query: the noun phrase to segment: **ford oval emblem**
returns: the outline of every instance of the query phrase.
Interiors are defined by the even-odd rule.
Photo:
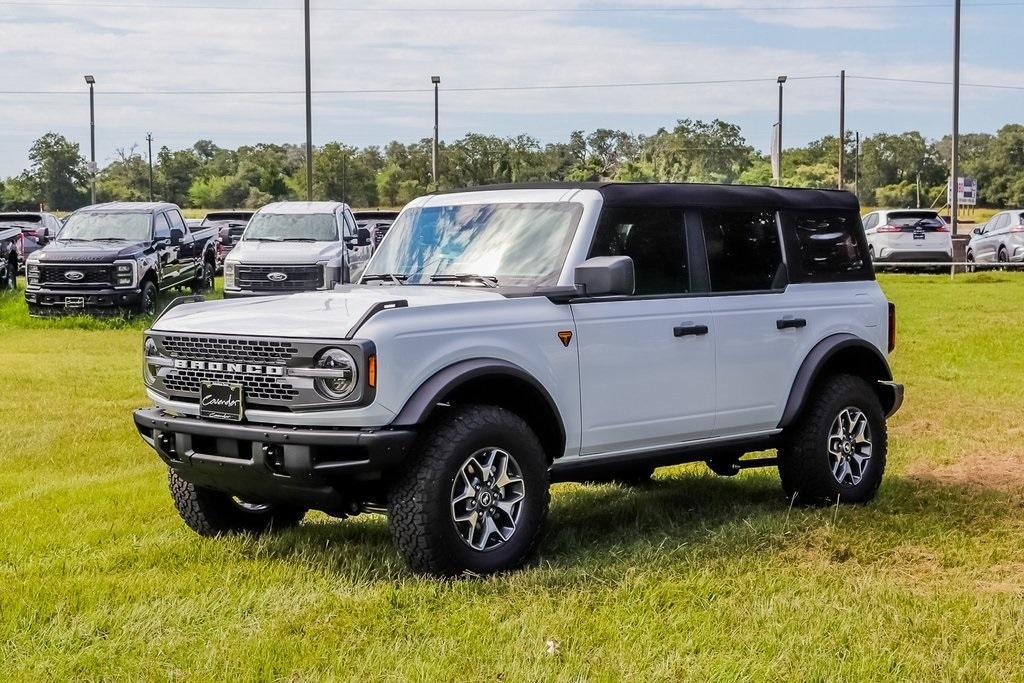
[[[281,272],[272,272],[267,275],[267,279],[273,282],[285,282],[288,278],[288,274]]]
[[[85,276],[84,272],[71,270],[65,272],[64,276],[66,280],[77,282],[83,280]]]

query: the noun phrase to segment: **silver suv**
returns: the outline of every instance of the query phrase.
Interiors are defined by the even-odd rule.
[[[1015,209],[997,214],[985,224],[974,229],[967,247],[966,257],[969,262],[986,263],[1024,262],[1024,209]]]

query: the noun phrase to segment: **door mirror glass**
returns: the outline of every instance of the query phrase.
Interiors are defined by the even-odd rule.
[[[972,231],[973,234],[978,235],[982,235],[984,231],[983,227],[980,226],[975,228]]]
[[[170,245],[175,246],[181,244],[184,236],[184,231],[177,228],[172,228],[170,232]]]
[[[230,233],[230,228],[225,227],[220,229],[219,234],[221,244],[225,246],[229,246],[233,244],[233,239]]]
[[[635,277],[633,260],[627,256],[602,256],[589,259],[575,269],[574,281],[582,296],[633,295],[635,287]]]

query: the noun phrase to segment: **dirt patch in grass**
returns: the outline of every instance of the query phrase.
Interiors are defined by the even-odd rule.
[[[983,453],[967,455],[953,463],[939,466],[929,465],[920,466],[911,471],[910,475],[916,479],[943,485],[996,490],[1002,492],[1015,492],[1024,490],[1024,450],[1015,450],[1002,453]]]

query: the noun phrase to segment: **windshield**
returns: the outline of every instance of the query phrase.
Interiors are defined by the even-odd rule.
[[[392,227],[367,268],[367,274],[404,276],[409,284],[429,283],[438,276],[473,275],[496,279],[499,286],[517,287],[546,285],[555,283],[583,210],[581,205],[570,203],[511,203],[507,204],[479,204],[411,209],[403,214]]]
[[[253,241],[336,241],[338,237],[338,227],[334,214],[286,214],[258,213],[251,220],[244,234],[244,240]]]
[[[68,220],[59,237],[60,240],[120,240],[142,242],[151,239],[150,213],[108,213],[88,212],[74,214]]]

